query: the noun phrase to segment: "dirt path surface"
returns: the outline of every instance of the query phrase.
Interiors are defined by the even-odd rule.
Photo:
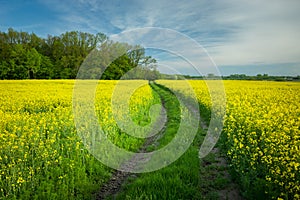
[[[202,159],[200,171],[200,175],[202,179],[201,187],[203,199],[208,199],[229,200],[244,200],[239,191],[238,186],[232,179],[228,171],[229,167],[227,162],[224,156],[220,151],[219,147],[215,146],[212,150],[206,157]],[[208,127],[206,122],[201,119],[200,122],[202,129],[207,131]]]
[[[123,183],[130,177],[137,177],[137,174],[131,173],[127,171],[133,171],[135,167],[140,165],[142,163],[146,163],[149,159],[149,157],[146,158],[139,154],[140,153],[146,153],[149,146],[155,144],[159,138],[163,135],[166,127],[164,126],[163,126],[160,131],[156,134],[150,137],[148,137],[143,145],[135,155],[121,166],[120,169],[115,171],[110,179],[106,184],[102,186],[100,190],[96,195],[96,200],[101,200],[111,196],[113,197],[117,195],[120,190]],[[160,95],[162,104],[161,116],[167,116],[164,104],[164,100]],[[156,120],[159,125],[163,124],[165,125],[167,121],[167,117]]]
[[[137,163],[140,163],[147,162],[149,158],[145,158],[141,156],[137,153],[135,156],[125,163],[123,165],[120,170],[120,171],[116,170],[113,174],[109,181],[104,185],[102,186],[100,191],[99,192],[96,196],[97,200],[105,199],[107,197],[111,196],[115,196],[120,190],[123,183],[131,176],[136,177],[137,175],[133,173],[128,172],[126,171],[130,171],[134,170],[135,166],[140,165]],[[148,147],[154,143],[158,138],[160,134],[151,137],[147,139],[143,146],[138,152],[139,153],[145,153],[147,148]]]
[[[224,200],[228,199],[233,200],[243,200],[243,199],[239,192],[238,187],[233,181],[230,176],[228,172],[228,165],[225,158],[221,153],[218,147],[214,147],[212,151],[205,158],[201,159],[200,176],[201,181],[199,190],[201,191],[203,199],[217,199]],[[137,153],[143,153],[147,152],[147,148],[151,145],[158,145],[158,139],[163,136],[166,126],[163,126],[159,133],[151,137],[147,138],[143,145],[135,155],[121,166],[120,171],[116,170],[113,174],[110,179],[106,184],[102,186],[100,190],[95,196],[97,200],[101,200],[109,197],[113,199],[118,195],[121,190],[123,184],[125,184],[130,177],[134,179],[138,178],[138,174],[127,172],[132,171],[136,168],[135,167],[142,163],[146,163],[149,159],[142,156]],[[207,123],[201,119],[200,121],[200,125],[203,130],[207,130],[208,128]],[[161,112],[166,112],[164,100],[161,95],[161,100],[163,108]],[[165,118],[163,124],[167,124],[167,119]]]

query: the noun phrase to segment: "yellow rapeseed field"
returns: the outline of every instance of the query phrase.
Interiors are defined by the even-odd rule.
[[[234,173],[241,185],[245,195],[252,199],[263,198],[294,199],[300,199],[300,83],[286,82],[244,81],[224,81],[226,97],[226,118],[222,135],[221,136],[221,143],[230,162],[231,167],[234,169]],[[200,104],[201,112],[207,120],[212,105],[207,87],[205,81],[188,81],[194,89]],[[180,91],[180,81],[160,81],[158,82]]]
[[[59,80],[48,81],[37,80],[33,81],[0,81],[0,198],[11,199],[90,199],[93,192],[97,191],[102,183],[108,180],[111,171],[92,156],[86,149],[76,131],[72,109],[72,94],[75,81]],[[224,85],[226,97],[226,116],[219,144],[225,153],[233,170],[233,175],[241,185],[244,195],[252,199],[260,198],[275,199],[300,199],[300,189],[300,104],[300,83],[286,82],[240,81],[224,81]],[[101,81],[96,90],[95,110],[100,124],[108,138],[117,146],[134,152],[144,143],[143,139],[129,136],[120,129],[114,117],[121,119],[127,114],[116,105],[115,117],[112,113],[112,98],[118,81]],[[160,103],[159,97],[146,82],[140,81],[145,85],[136,89],[131,97],[120,101],[128,102],[131,119],[138,125],[143,126],[150,123],[149,110],[152,104]],[[201,114],[205,120],[210,121],[211,100],[205,81],[188,81],[194,89],[198,100]],[[156,81],[162,84],[175,89],[187,96],[181,81]],[[119,91],[126,93],[136,86],[137,81],[120,81],[124,84],[118,84]],[[209,84],[213,85],[213,79]]]
[[[39,80],[26,81],[0,81],[0,198],[11,199],[90,199],[93,192],[98,190],[101,184],[108,179],[111,171],[92,156],[85,148],[77,134],[73,119],[72,106],[72,96],[74,81],[64,80],[43,81]],[[128,150],[134,151],[143,143],[143,139],[137,139],[121,133],[111,115],[111,97],[117,81],[100,81],[97,90],[95,108],[100,123],[110,139],[117,145]],[[135,90],[129,102],[130,113],[136,123],[145,123],[149,121],[148,110],[151,105],[159,100],[147,84]],[[133,85],[129,80],[120,86],[125,93]]]
[[[270,196],[293,199],[300,199],[300,189],[300,91],[300,83],[254,82],[245,82],[231,81],[225,82],[226,92],[228,100],[227,109],[227,116],[224,131],[224,136],[226,133],[226,141],[227,153],[237,173],[242,175],[257,183],[262,182],[263,184],[254,185],[255,190],[264,190],[266,196]],[[248,181],[244,181],[244,187],[251,187]]]

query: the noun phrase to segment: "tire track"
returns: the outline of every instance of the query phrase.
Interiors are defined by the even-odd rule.
[[[129,177],[137,177],[137,174],[131,173],[127,171],[133,171],[136,166],[140,163],[146,163],[149,159],[150,158],[146,158],[139,154],[140,153],[146,153],[149,146],[156,143],[159,138],[163,136],[164,132],[165,132],[166,126],[165,126],[168,120],[167,117],[166,117],[164,122],[163,120],[164,125],[160,131],[156,134],[150,137],[148,137],[142,146],[132,158],[123,164],[120,168],[120,170],[116,170],[112,175],[109,181],[102,186],[99,192],[95,195],[95,199],[100,200],[104,199],[108,197],[114,197],[120,192],[121,188],[121,187],[126,181]],[[151,88],[155,91],[157,92],[160,97],[162,105],[161,115],[160,116],[167,116],[166,112],[167,112],[165,106],[165,101],[162,95],[153,87],[152,87],[150,83]],[[157,123],[162,124],[161,120],[157,120]]]

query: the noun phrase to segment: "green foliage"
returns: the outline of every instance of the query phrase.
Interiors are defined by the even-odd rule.
[[[100,73],[104,66],[108,66],[101,79],[119,79],[131,69],[137,67],[149,67],[151,69],[151,64],[157,62],[149,56],[145,56],[145,49],[139,46],[131,46],[125,43],[121,43],[109,41],[106,35],[102,33],[93,34],[75,31],[68,32],[64,33],[59,36],[54,36],[48,35],[47,38],[41,38],[33,33],[17,32],[11,28],[6,32],[0,32],[0,79],[72,79],[76,78],[78,70],[83,62],[89,54],[95,51],[101,55],[101,61],[97,60],[95,56],[91,70],[88,72],[89,76],[84,78],[95,78]],[[142,78],[150,79],[154,78],[152,74]],[[113,55],[119,55],[116,59],[110,60]]]
[[[201,194],[199,189],[201,180],[199,178],[199,173],[200,161],[198,157],[198,150],[200,143],[203,138],[201,138],[201,134],[197,134],[193,144],[179,159],[170,165],[160,170],[140,175],[138,179],[131,181],[123,187],[120,194],[114,199],[201,199]],[[166,124],[166,128],[163,137],[160,138],[157,145],[151,146],[156,150],[165,146],[171,141],[176,134],[180,121],[180,104],[176,97],[169,90],[162,86],[152,85],[152,87],[161,97],[167,112],[168,119]]]
[[[0,81],[0,113],[1,117],[0,126],[0,199],[69,199],[92,199],[93,195],[98,191],[102,184],[107,181],[111,175],[112,170],[104,165],[93,156],[82,141],[75,127],[72,109],[72,97],[74,81],[64,80],[60,81],[56,80],[24,80],[20,81]],[[144,140],[126,134],[122,134],[112,116],[110,116],[111,111],[111,95],[118,81],[100,81],[96,95],[95,111],[103,129],[111,141],[121,148],[134,152],[143,144]],[[138,124],[143,124],[145,120],[150,122],[148,114],[152,105],[160,102],[159,95],[152,93],[150,86],[146,85],[136,90],[129,102],[133,120]],[[136,81],[123,81],[123,91],[129,91],[128,87],[136,85]]]

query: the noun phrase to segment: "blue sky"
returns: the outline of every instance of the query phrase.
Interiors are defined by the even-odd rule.
[[[296,0],[259,0],[248,1],[234,0],[199,0],[195,1],[159,0],[146,1],[136,0],[116,0],[110,1],[96,0],[0,0],[1,7],[0,12],[0,31],[6,31],[10,27],[20,31],[33,32],[45,38],[47,34],[58,35],[67,31],[76,30],[93,33],[102,32],[109,36],[136,28],[151,27],[157,27],[171,29],[185,35],[200,44],[208,53],[218,68],[222,75],[237,73],[245,73],[251,75],[262,73],[273,75],[300,75],[300,1]],[[169,65],[181,73],[197,75],[184,60],[158,51],[148,50],[163,65]],[[195,50],[182,43],[178,43],[175,38],[176,47],[192,55],[197,56]],[[201,73],[205,74],[210,72],[205,69]]]

